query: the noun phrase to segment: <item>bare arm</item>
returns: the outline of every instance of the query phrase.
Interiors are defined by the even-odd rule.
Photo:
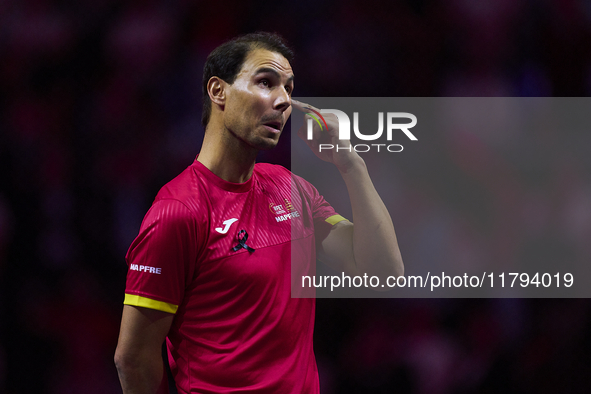
[[[115,362],[124,394],[154,394],[159,392],[165,385],[163,364],[161,348],[172,323],[174,315],[161,311],[128,305],[124,305],[121,326],[118,343],[115,355]]]
[[[321,130],[315,127],[313,140],[307,140],[305,126],[298,133],[316,154],[320,158],[337,166],[346,184],[352,208],[354,224],[346,221],[335,224],[322,244],[319,253],[320,260],[337,270],[353,275],[361,275],[365,274],[378,276],[382,282],[389,276],[404,275],[404,268],[393,224],[389,212],[377,192],[371,180],[364,161],[354,150],[341,149],[337,152],[330,150],[318,151],[318,142],[322,139],[330,138],[333,145],[345,146],[351,142],[338,140],[338,121],[334,115],[325,115],[328,128],[328,135],[321,135]],[[307,112],[304,107],[309,105],[292,100],[293,106]]]
[[[320,252],[320,259],[335,269],[354,275],[361,275],[365,274],[378,276],[383,284],[388,276],[398,276],[404,274],[404,268],[392,220],[385,206],[374,187],[363,161],[345,172],[341,172],[349,193],[353,214],[353,223],[344,221],[336,224],[322,244]]]

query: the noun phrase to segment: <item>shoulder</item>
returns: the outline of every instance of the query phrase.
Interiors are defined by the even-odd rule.
[[[281,186],[287,188],[291,186],[293,174],[286,168],[280,165],[271,164],[267,163],[256,163],[254,169],[254,173],[258,182],[262,185],[266,185],[273,184],[277,186]]]
[[[164,185],[158,193],[153,203],[153,207],[158,206],[165,209],[170,206],[177,206],[179,212],[183,211],[187,214],[190,214],[196,218],[203,216],[210,208],[210,204],[207,191],[207,182],[204,182],[199,171],[195,171],[194,164],[188,167],[173,179]]]
[[[283,166],[265,163],[257,163],[255,166],[255,172],[259,180],[263,184],[267,184],[271,182],[278,186],[280,185],[289,189],[294,196],[294,191],[298,190],[298,194],[305,198],[317,198],[319,194],[316,188],[309,182],[300,176],[293,173]]]
[[[293,173],[286,168],[280,165],[271,164],[267,163],[257,163],[255,166],[255,172],[258,177],[265,179],[271,179],[275,181],[279,180],[298,185],[303,184],[312,185],[301,177]]]

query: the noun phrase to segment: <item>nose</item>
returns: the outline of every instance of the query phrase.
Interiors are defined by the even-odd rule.
[[[282,112],[286,111],[291,105],[291,97],[285,88],[279,88],[281,89],[277,89],[278,94],[277,95],[274,102],[274,106],[273,108]]]

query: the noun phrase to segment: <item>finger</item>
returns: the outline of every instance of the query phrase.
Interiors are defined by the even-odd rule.
[[[292,105],[301,111],[305,113],[306,122],[310,117],[316,121],[319,125],[320,129],[325,129],[320,122],[317,117],[319,116],[326,127],[328,134],[332,136],[335,134],[335,131],[329,127],[324,117],[320,113],[321,110],[310,105],[296,100],[292,99]],[[334,118],[337,123],[338,121],[335,116],[331,114],[332,117]],[[316,133],[316,125],[314,125],[315,135]]]
[[[313,106],[309,104],[298,101],[299,100],[292,99],[291,102],[294,107],[302,112],[306,113],[310,112],[310,109],[317,110],[315,111],[320,111],[320,109],[316,108]]]
[[[303,106],[305,105],[305,104],[296,100],[292,98],[291,103],[292,106],[302,112],[307,112],[307,110],[305,110]]]

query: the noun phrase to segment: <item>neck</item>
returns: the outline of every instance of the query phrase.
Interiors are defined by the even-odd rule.
[[[224,128],[210,124],[207,128],[200,153],[197,160],[217,176],[226,181],[234,183],[245,183],[252,175],[256,158],[258,151],[236,137]]]

